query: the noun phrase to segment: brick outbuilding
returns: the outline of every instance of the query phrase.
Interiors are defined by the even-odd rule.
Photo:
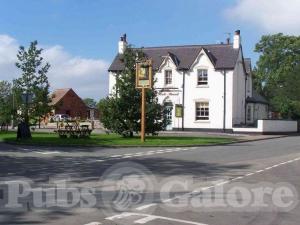
[[[88,116],[88,109],[86,105],[80,97],[76,94],[72,88],[68,88],[64,89],[59,89],[55,90],[52,94],[52,100],[51,105],[54,106],[54,114],[66,114],[73,118],[77,118],[86,119]]]

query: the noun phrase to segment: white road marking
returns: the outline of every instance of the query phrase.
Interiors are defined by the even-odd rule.
[[[207,186],[209,187],[204,187],[200,189],[203,191],[216,187],[214,186]]]
[[[149,151],[146,153],[155,153],[157,151]]]
[[[122,155],[112,155],[114,156],[109,156],[113,158],[118,157],[122,157]]]
[[[151,221],[159,219],[162,220],[170,221],[175,222],[182,224],[186,224],[201,225],[209,225],[207,224],[206,224],[190,221],[178,219],[166,217],[152,215],[148,214],[134,213],[122,213],[122,214],[110,217],[105,218],[106,220],[110,220],[112,221],[118,219],[122,219],[127,217],[136,216],[141,216],[146,218],[139,219],[134,221],[134,223],[139,224],[144,224]]]
[[[97,222],[93,222],[89,223],[84,225],[101,225],[103,223]]]
[[[218,183],[214,186],[221,186],[230,182],[231,181],[226,181]]]
[[[104,162],[106,160],[96,160],[96,162]]]
[[[255,173],[249,173],[244,176],[251,176]]]
[[[263,170],[269,170],[273,168],[272,166],[270,167],[268,167]]]
[[[158,204],[154,203],[152,204],[144,205],[136,208],[136,210],[140,211],[148,208],[154,206]]]
[[[156,153],[147,153],[144,155],[154,155]]]
[[[243,176],[241,176],[231,179],[231,181],[239,180],[243,178]]]
[[[61,152],[55,151],[51,151],[45,152],[35,151],[35,153],[46,155],[55,154],[61,154]]]
[[[165,203],[170,202],[174,200],[176,198],[169,198],[171,199],[166,199],[161,202]]]

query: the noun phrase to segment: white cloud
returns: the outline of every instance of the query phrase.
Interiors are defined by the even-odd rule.
[[[238,0],[235,6],[226,10],[225,15],[229,18],[234,21],[240,21],[252,24],[260,28],[264,31],[272,33],[279,32],[298,35],[300,34],[300,15],[299,11],[300,7],[300,0]]]
[[[58,88],[73,88],[82,98],[87,97],[98,99],[107,95],[108,89],[108,76],[107,72],[108,64],[106,61],[99,59],[91,59],[74,56],[70,54],[61,46],[50,46],[44,47],[43,56],[45,60],[50,63],[51,67],[49,71],[48,76],[52,90]],[[20,71],[15,67],[16,57],[19,45],[15,39],[7,35],[0,35],[0,80],[11,80],[20,76]]]

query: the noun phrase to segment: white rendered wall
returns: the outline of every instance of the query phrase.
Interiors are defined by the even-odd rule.
[[[261,127],[262,127],[263,132],[297,132],[298,127],[297,126],[297,121],[293,121],[277,120],[259,120],[258,122],[258,126]]]
[[[154,84],[154,88],[157,90],[158,94],[158,100],[160,104],[168,103],[172,103],[173,105],[172,118],[172,128],[182,129],[182,119],[180,118],[176,118],[175,115],[175,105],[178,104],[182,104],[182,87],[183,77],[182,72],[181,72],[177,70],[175,65],[172,61],[171,59],[166,59],[161,68],[154,76],[155,83]],[[165,71],[167,70],[171,70],[172,72],[172,83],[169,85],[165,85]]]
[[[112,94],[114,90],[114,88],[116,84],[116,73],[112,72],[109,72],[109,94]]]
[[[223,112],[224,81],[224,74],[220,71],[216,71],[206,54],[202,54],[197,61],[190,71],[186,73],[185,86],[185,127],[188,128],[219,129],[223,129]],[[227,113],[227,117],[226,128],[228,129],[232,128],[232,122],[231,118],[232,112],[231,98],[232,94],[232,72],[227,72]],[[210,113],[208,121],[196,121],[195,114],[195,106],[196,102],[200,102],[205,101],[209,102],[209,113]],[[208,69],[208,86],[197,86],[197,69]]]
[[[256,103],[258,104],[254,104],[253,112],[253,116],[254,120],[263,120],[268,119],[268,106],[264,104],[262,104]]]
[[[236,65],[233,74],[233,113],[232,117],[233,119],[233,124],[236,125],[245,123],[245,77],[246,75],[244,70],[242,58],[242,54],[241,49],[240,51]]]
[[[233,128],[233,131],[236,132],[240,132],[259,133],[278,133],[293,132],[297,132],[298,128],[297,121],[276,120],[258,120],[258,123],[256,128]]]

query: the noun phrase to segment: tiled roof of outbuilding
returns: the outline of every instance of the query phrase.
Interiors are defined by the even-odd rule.
[[[259,94],[254,90],[253,89],[252,96],[253,97],[247,97],[246,101],[249,103],[258,103],[265,104],[269,104],[267,100],[261,95]]]
[[[63,89],[56,89],[51,95],[51,100],[52,100],[50,104],[51,105],[55,105],[71,90],[73,89],[69,88],[65,88]]]

